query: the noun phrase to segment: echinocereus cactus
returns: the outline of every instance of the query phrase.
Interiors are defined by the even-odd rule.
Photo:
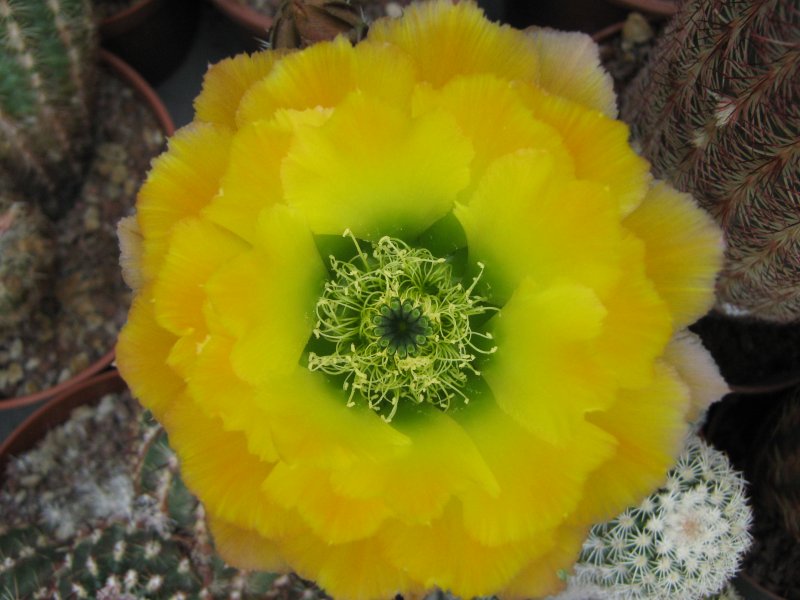
[[[353,46],[344,36],[294,52],[266,52],[229,59],[211,68],[195,105],[195,121],[175,135],[138,195],[136,225],[123,226],[126,278],[136,286],[134,303],[117,348],[118,366],[136,396],[165,424],[187,484],[204,503],[217,548],[233,565],[295,570],[338,599],[366,600],[421,593],[436,586],[460,596],[536,597],[554,592],[564,583],[556,575],[575,561],[588,526],[618,514],[657,488],[678,454],[705,382],[678,365],[671,352],[688,351],[678,333],[709,309],[721,253],[720,232],[690,197],[649,179],[648,166],[628,145],[628,129],[617,119],[611,80],[599,67],[598,50],[587,36],[540,30],[528,34],[489,22],[473,3],[439,0],[411,5],[400,19],[376,21],[363,41]]]
[[[782,322],[800,319],[800,130],[800,5],[794,0],[685,0],[670,23],[647,65],[623,97],[622,118],[629,123],[645,158],[652,162],[655,175],[692,194],[723,228],[727,243],[726,263],[716,286],[720,308]]]
[[[26,196],[39,197],[42,207],[49,216],[59,215],[69,203],[83,174],[91,136],[90,111],[93,83],[95,78],[96,40],[90,0],[0,0],[0,176],[15,183]]]
[[[25,202],[20,198],[9,193],[0,191],[0,329],[13,327],[23,321],[40,300],[47,289],[48,277],[54,265],[55,258],[52,225],[35,204]]]

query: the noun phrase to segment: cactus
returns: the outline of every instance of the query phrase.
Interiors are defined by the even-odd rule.
[[[51,225],[35,204],[24,203],[21,199],[0,191],[0,330],[15,327],[21,323],[38,303],[47,290],[48,276],[52,270],[55,256]]]
[[[363,16],[363,12],[357,7],[344,0],[285,0],[278,9],[274,25],[270,31],[269,44],[271,48],[304,48],[317,42],[334,39],[339,34],[345,35],[353,43],[360,41],[366,34],[368,25]]]
[[[750,543],[749,527],[752,516],[744,498],[744,480],[731,467],[724,454],[713,449],[696,437],[690,437],[677,463],[669,473],[664,487],[647,498],[637,507],[628,509],[611,521],[593,526],[584,544],[574,574],[568,577],[568,589],[559,600],[597,598],[613,600],[693,600],[721,593],[736,570],[740,559]]]
[[[725,230],[727,241],[726,264],[718,282],[718,308],[733,314],[746,314],[783,323],[800,319],[800,114],[800,5],[794,0],[684,0],[645,67],[622,97],[622,118],[631,125],[633,138],[652,165],[655,175],[692,194]]]
[[[116,473],[110,483],[111,473],[94,474],[91,469],[78,468],[78,486],[85,485],[94,518],[89,518],[89,507],[75,507],[76,494],[70,490],[65,498],[49,492],[55,499],[44,518],[28,523],[15,519],[0,529],[0,588],[13,598],[85,598],[134,600],[142,598],[302,598],[312,600],[324,596],[320,590],[294,576],[278,576],[271,573],[242,571],[229,567],[215,554],[211,538],[205,524],[203,508],[182,483],[175,454],[170,450],[164,430],[148,415],[133,416],[111,396],[103,400],[96,412],[101,414],[101,421],[83,411],[72,418],[79,426],[66,429],[65,434],[78,437],[87,430],[79,424],[93,418],[101,426],[117,423],[113,436],[134,436],[133,448],[123,447],[129,473]],[[46,461],[45,453],[35,451],[17,459],[29,466],[32,461]],[[40,497],[48,493],[46,489],[34,489],[33,493]],[[73,521],[66,529],[60,521]],[[82,481],[98,475],[99,481]],[[66,498],[72,501],[68,507],[61,501]],[[101,498],[103,492],[117,497]],[[50,468],[63,469],[66,465],[54,465]]]
[[[82,178],[91,139],[90,112],[92,91],[95,78],[96,40],[90,0],[0,0],[0,178],[14,182],[24,195],[39,198],[44,212],[53,217],[62,214],[68,207]]]

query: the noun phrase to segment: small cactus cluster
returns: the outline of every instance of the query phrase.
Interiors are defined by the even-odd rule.
[[[593,526],[584,544],[573,575],[568,576],[568,589],[557,599],[662,600],[695,600],[723,593],[727,582],[734,575],[744,551],[749,547],[751,513],[744,496],[744,480],[731,467],[725,455],[711,448],[695,436],[690,436],[676,466],[669,472],[665,485],[634,508],[630,508],[611,521]]]
[[[0,178],[14,182],[24,196],[40,198],[42,208],[51,218],[62,214],[69,205],[83,174],[91,140],[90,116],[97,44],[90,0],[0,0]]]
[[[77,468],[77,487],[84,486],[87,492],[81,495],[81,490],[45,491],[36,487],[30,490],[39,497],[49,494],[53,497],[38,517],[25,524],[18,519],[0,528],[0,590],[5,590],[8,598],[95,598],[99,600],[251,598],[315,600],[324,596],[320,590],[294,576],[278,576],[272,573],[242,571],[229,567],[214,552],[212,540],[205,523],[203,508],[182,483],[176,457],[168,446],[165,433],[150,416],[133,409],[134,421],[114,396],[107,396],[95,411],[101,416],[100,426],[116,423],[117,431],[110,434],[122,438],[135,437],[134,448],[120,448],[127,466],[127,474],[115,467],[116,473]],[[31,462],[53,461],[45,452],[35,450],[19,459],[26,477],[35,477]],[[73,438],[88,429],[82,424],[95,417],[84,407],[73,418],[83,422],[65,432]],[[65,468],[54,463],[52,467],[38,468],[46,480],[49,470]],[[84,501],[92,506],[78,506]],[[60,435],[57,429],[49,435]]]
[[[621,117],[631,125],[633,138],[653,167],[654,174],[695,197],[699,204],[713,215],[726,234],[726,262],[717,285],[718,308],[735,315],[746,314],[780,323],[800,320],[800,96],[800,7],[796,0],[684,0],[645,66],[622,98]]]
[[[14,327],[23,321],[47,291],[48,277],[53,269],[55,257],[52,225],[35,204],[28,203],[10,193],[0,191],[0,331]]]

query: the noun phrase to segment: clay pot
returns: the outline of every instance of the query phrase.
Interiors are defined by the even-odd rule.
[[[263,48],[262,41],[268,39],[269,31],[274,23],[272,18],[259,13],[253,9],[235,0],[211,0],[212,4],[231,21],[236,25],[239,30],[242,39],[248,50],[253,51]],[[280,1],[275,0],[276,10]]]
[[[160,82],[176,69],[186,55],[192,43],[199,15],[200,3],[196,0],[141,0],[132,6],[99,22],[98,31],[102,46],[129,64],[148,81],[154,84]]]
[[[99,56],[101,64],[105,66],[117,77],[132,88],[141,99],[149,108],[156,118],[166,137],[174,133],[175,127],[167,110],[156,93],[136,71],[119,58],[102,49]],[[29,395],[7,398],[0,398],[0,411],[25,407],[52,398],[57,395],[65,393],[110,366],[114,358],[113,347],[107,353],[85,369],[75,374],[67,380]]]
[[[8,460],[34,447],[51,429],[67,420],[73,410],[79,406],[98,402],[106,394],[122,391],[127,387],[115,369],[93,377],[87,377],[56,396],[49,402],[25,419],[0,446],[0,485],[2,485]]]

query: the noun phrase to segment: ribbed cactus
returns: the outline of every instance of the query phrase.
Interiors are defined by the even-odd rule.
[[[52,270],[55,256],[51,224],[36,205],[24,202],[20,198],[8,193],[0,191],[0,332],[4,329],[14,327],[26,319],[28,314],[37,304],[47,289],[48,277]]]
[[[727,261],[718,283],[718,306],[729,311],[781,322],[800,320],[800,4],[795,0],[684,0],[651,56],[650,62],[628,89],[622,100],[622,118],[632,125],[632,134],[657,176],[670,181],[679,189],[690,193],[715,217],[726,233]]]
[[[240,571],[227,566],[214,552],[212,540],[205,523],[203,508],[186,488],[180,478],[177,459],[168,446],[165,433],[150,417],[142,416],[138,428],[125,417],[123,427],[133,426],[134,447],[125,449],[130,468],[128,473],[119,472],[110,480],[103,474],[100,481],[92,481],[92,469],[78,469],[76,486],[91,488],[94,519],[89,519],[86,508],[53,504],[39,522],[30,524],[15,521],[6,527],[0,526],[0,589],[13,598],[95,598],[99,600],[134,600],[144,598],[183,599],[241,598],[276,598],[313,600],[324,596],[320,590],[294,576],[280,576],[270,573]],[[126,409],[107,396],[97,411],[124,415]],[[23,461],[42,460],[35,452]],[[66,528],[53,520],[73,521]],[[48,494],[47,490],[35,489],[38,495]],[[103,423],[113,423],[114,419],[106,418]]]
[[[45,212],[52,217],[62,213],[70,201],[82,176],[91,138],[90,114],[92,90],[95,77],[96,41],[90,0],[0,0],[0,178],[13,181],[27,197],[38,197]]]
[[[690,437],[677,463],[669,473],[664,487],[647,498],[637,507],[628,509],[611,521],[594,526],[585,542],[573,575],[568,577],[568,589],[558,600],[584,600],[598,598],[609,600],[695,600],[721,593],[736,570],[744,552],[750,544],[749,526],[752,516],[744,498],[744,480],[731,467],[725,455],[713,449],[696,437]]]

